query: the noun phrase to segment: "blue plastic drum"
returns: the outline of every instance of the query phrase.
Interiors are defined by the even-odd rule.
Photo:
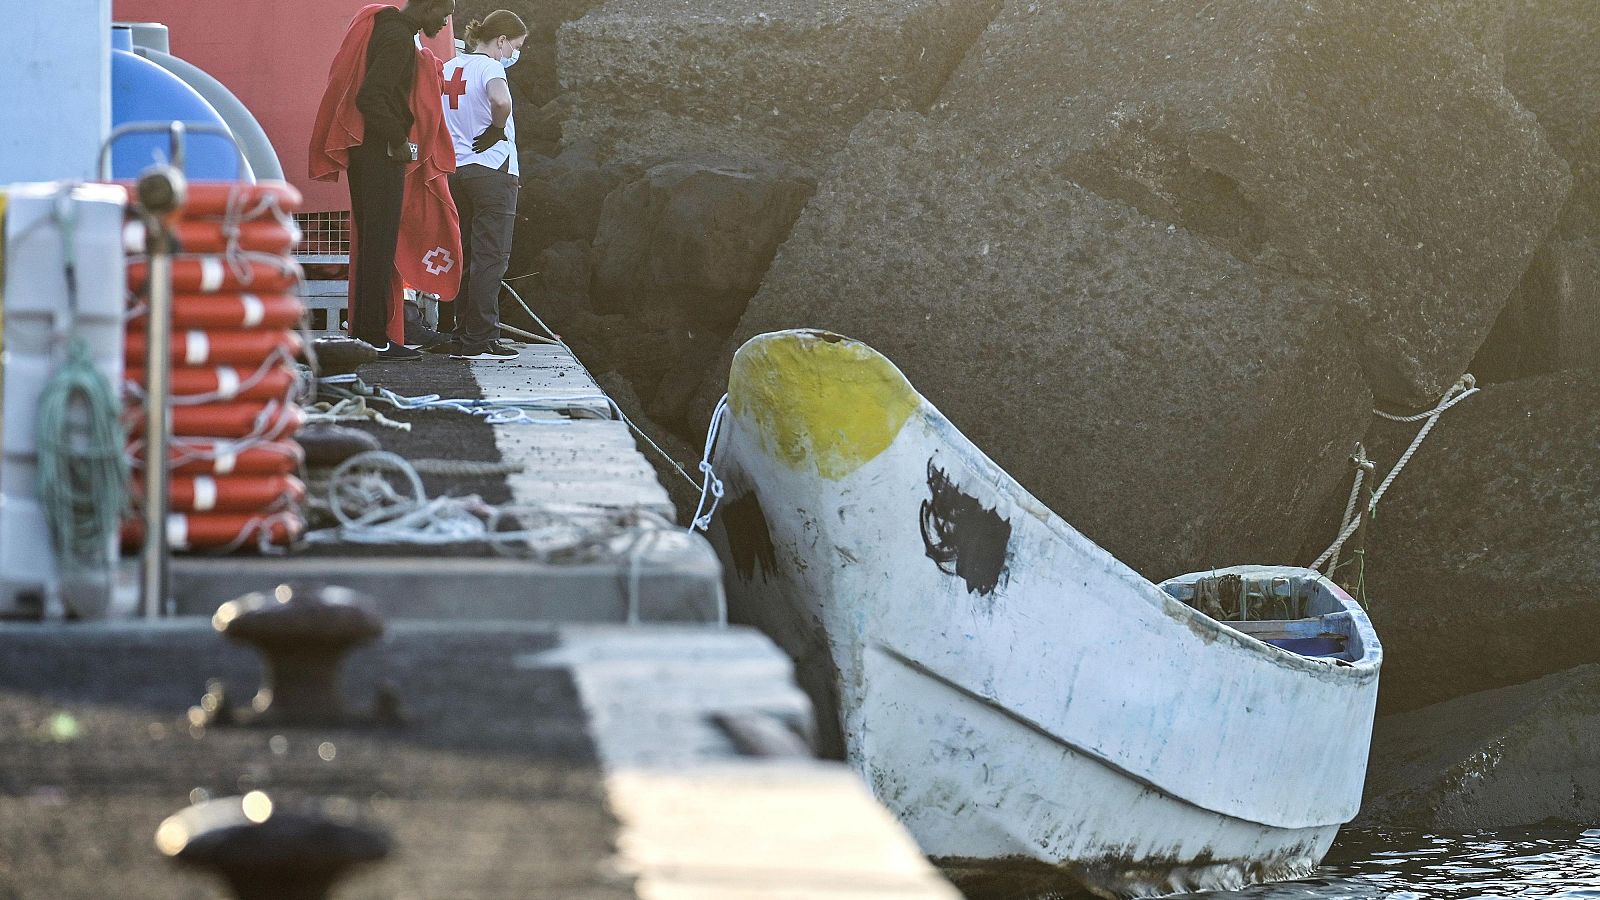
[[[127,27],[114,28],[111,72],[113,128],[129,123],[178,121],[227,128],[222,117],[200,94],[168,70],[131,52],[131,39]],[[238,155],[230,140],[215,134],[188,134],[184,142],[185,173],[190,180],[236,180],[241,176]],[[167,160],[169,145],[166,133],[132,134],[118,138],[111,148],[112,178],[133,179],[155,162]]]

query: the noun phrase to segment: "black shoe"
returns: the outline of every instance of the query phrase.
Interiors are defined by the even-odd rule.
[[[433,346],[448,340],[448,336],[437,331],[421,323],[407,322],[405,326],[405,345],[413,349]]]
[[[421,359],[423,355],[420,351],[390,342],[386,342],[382,347],[376,347],[378,361],[382,362],[403,361],[412,361]]]
[[[453,338],[448,338],[439,343],[423,348],[426,352],[431,354],[452,355],[462,352],[463,345],[457,340]]]
[[[483,345],[462,348],[460,352],[451,354],[452,358],[474,360],[511,360],[518,359],[519,352],[497,341],[491,341]]]

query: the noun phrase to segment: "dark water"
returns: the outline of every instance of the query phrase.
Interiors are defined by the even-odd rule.
[[[1565,828],[1463,835],[1436,835],[1356,830],[1343,831],[1315,878],[1260,886],[1236,892],[1210,892],[1188,896],[1197,900],[1472,900],[1476,898],[1559,898],[1563,900],[1600,900],[1600,829]]]

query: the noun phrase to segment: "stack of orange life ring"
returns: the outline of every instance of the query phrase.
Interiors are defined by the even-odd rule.
[[[297,329],[305,308],[297,296],[302,273],[290,254],[301,236],[290,215],[302,202],[298,190],[285,183],[191,182],[186,201],[173,226],[178,246],[174,259],[170,386],[172,395],[168,535],[174,549],[226,550],[290,543],[305,530],[300,511],[306,488],[297,476],[305,455],[292,438],[304,421],[294,360],[303,347]],[[125,340],[130,450],[137,470],[144,464],[141,405],[144,394],[147,338],[144,310],[148,275],[142,224],[128,225],[128,280],[132,305]],[[142,522],[134,518],[123,525],[125,543],[142,540]]]

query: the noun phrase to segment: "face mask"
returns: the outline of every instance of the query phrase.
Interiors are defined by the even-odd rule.
[[[501,60],[502,65],[506,68],[509,68],[517,62],[520,57],[520,50],[513,50],[509,56]]]

